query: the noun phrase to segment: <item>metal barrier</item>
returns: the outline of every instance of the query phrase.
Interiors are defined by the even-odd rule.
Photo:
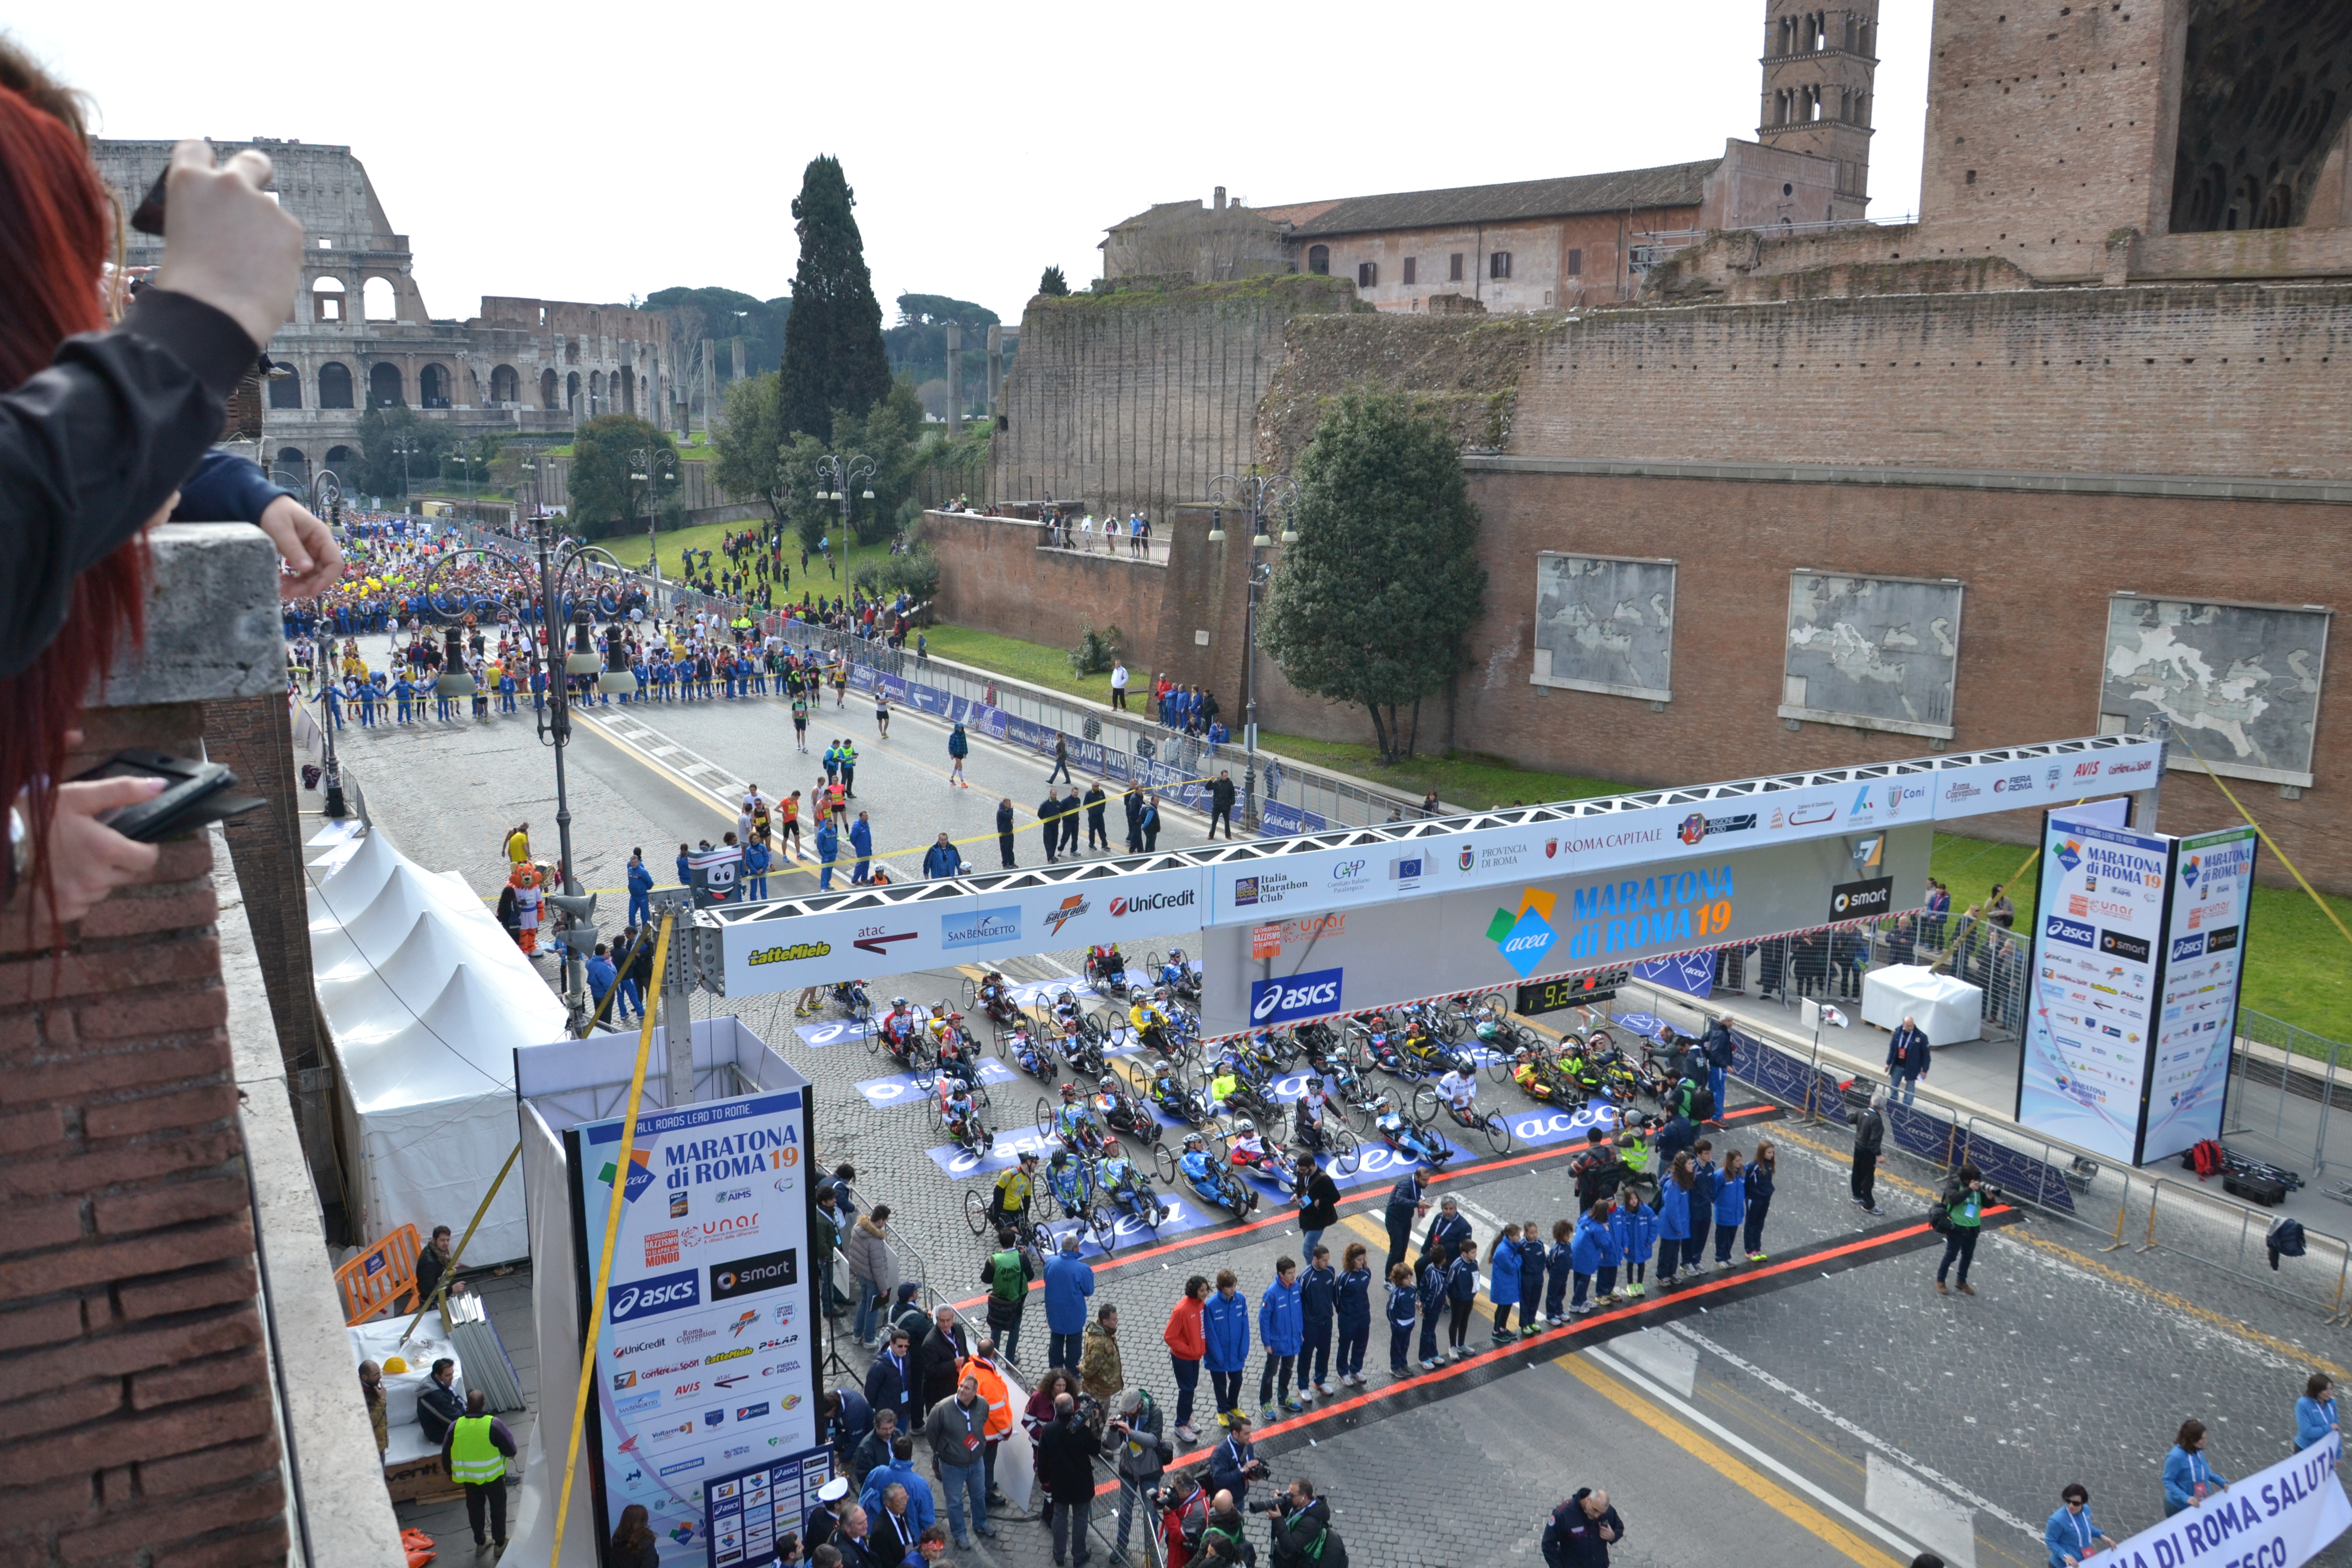
[[[2241,1008],[2238,1018],[2238,1043],[2231,1060],[2231,1078],[2225,1095],[2231,1124],[2222,1131],[2223,1140],[2252,1140],[2265,1144],[2278,1163],[2299,1163],[2307,1157],[2315,1183],[2326,1170],[2326,1152],[2333,1113],[2339,1109],[2352,1110],[2352,1089],[2341,1108],[2337,1100],[2338,1067],[2348,1048],[2344,1044],[2251,1009]]]
[[[1827,1000],[1858,1000],[1868,969],[1895,964],[1925,964],[1945,970],[1981,988],[1987,1037],[2014,1039],[2021,1034],[2030,995],[2026,984],[2030,950],[2027,938],[1979,917],[1906,913],[1864,924],[1781,937],[1725,950],[1717,955],[1715,989],[1791,1002],[1810,995]]]

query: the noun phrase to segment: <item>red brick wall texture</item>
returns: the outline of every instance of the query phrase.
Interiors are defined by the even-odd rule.
[[[0,951],[0,1565],[139,1563],[163,1568],[233,1568],[284,1562],[288,1540],[237,1114],[207,840],[167,844],[151,880],[100,903],[63,952]],[[189,752],[203,726],[194,707],[92,712],[87,725],[93,758],[129,743]]]

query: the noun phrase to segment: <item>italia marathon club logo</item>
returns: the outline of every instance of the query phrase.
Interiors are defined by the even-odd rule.
[[[1517,910],[1498,906],[1486,931],[1486,939],[1497,945],[1503,957],[1521,978],[1530,975],[1559,937],[1550,919],[1556,908],[1556,895],[1529,888],[1523,890]]]

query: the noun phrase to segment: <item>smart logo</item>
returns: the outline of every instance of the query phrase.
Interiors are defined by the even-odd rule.
[[[645,1149],[635,1149],[631,1151],[631,1167],[624,1189],[625,1201],[631,1203],[653,1182],[649,1163],[651,1151]],[[616,1168],[614,1162],[607,1161],[601,1170],[599,1179],[608,1186],[614,1182]]]
[[[608,1288],[608,1319],[615,1324],[638,1321],[654,1315],[701,1305],[698,1270],[690,1269]]]
[[[1344,970],[1336,968],[1253,982],[1250,995],[1250,1019],[1253,1026],[1268,1026],[1340,1011]]]
[[[2095,946],[2097,934],[2093,927],[2053,915],[2046,923],[2044,935],[2049,939],[2087,948]]]
[[[1555,907],[1555,895],[1527,888],[1524,891],[1517,912],[1498,907],[1486,931],[1486,938],[1498,945],[1504,958],[1523,979],[1532,973],[1557,941],[1559,935],[1548,918]]]
[[[2082,862],[2081,845],[2073,839],[2061,839],[2054,847],[2053,852],[2065,871],[2071,872]]]

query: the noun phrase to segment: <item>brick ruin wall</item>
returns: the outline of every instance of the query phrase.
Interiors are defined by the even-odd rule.
[[[1791,733],[1776,712],[1790,569],[1961,578],[1968,595],[1952,750],[2062,738],[2095,728],[2106,595],[2116,590],[2269,604],[2343,605],[2352,595],[2346,512],[2328,503],[1979,489],[1970,471],[2213,476],[2258,481],[2352,479],[2352,283],[2197,283],[1701,304],[1504,320],[1318,314],[1260,321],[1270,341],[1227,350],[1269,371],[1251,433],[1258,455],[1286,470],[1332,396],[1367,383],[1409,390],[1446,416],[1467,448],[1503,447],[1504,462],[1902,466],[1954,470],[1951,484],[1804,483],[1629,474],[1474,471],[1489,596],[1446,717],[1423,719],[1423,736],[1549,769],[1657,785],[1915,755],[1927,742],[1810,722]],[[948,618],[1066,646],[1085,625],[1119,616],[1158,668],[1239,695],[1242,549],[1207,544],[1205,511],[1175,513],[1172,568],[1163,573],[982,557],[977,543],[941,539],[950,574],[994,573],[1000,584],[948,605]],[[1680,561],[1674,701],[1657,714],[1644,702],[1532,686],[1533,558],[1546,549]],[[2311,787],[2298,802],[2248,785],[2315,881],[2352,889],[2352,847],[2328,813],[2352,760],[2352,732],[2323,717]],[[1143,401],[1092,397],[1053,416],[1084,425],[1092,448],[1132,454],[1119,472],[1125,493],[1183,496],[1198,482],[1186,471],[1149,468]],[[1362,714],[1297,695],[1261,659],[1261,722],[1276,731],[1368,740]],[[1097,359],[1065,366],[1050,338],[1023,356],[1034,396],[1112,374]],[[2165,798],[2168,828],[2217,825],[2227,806],[2202,779],[2178,778]],[[1159,305],[1146,331],[1090,322],[1089,357],[1191,336]],[[1119,374],[1131,387],[1171,372],[1138,363]],[[2338,637],[2327,678],[2352,680]]]

